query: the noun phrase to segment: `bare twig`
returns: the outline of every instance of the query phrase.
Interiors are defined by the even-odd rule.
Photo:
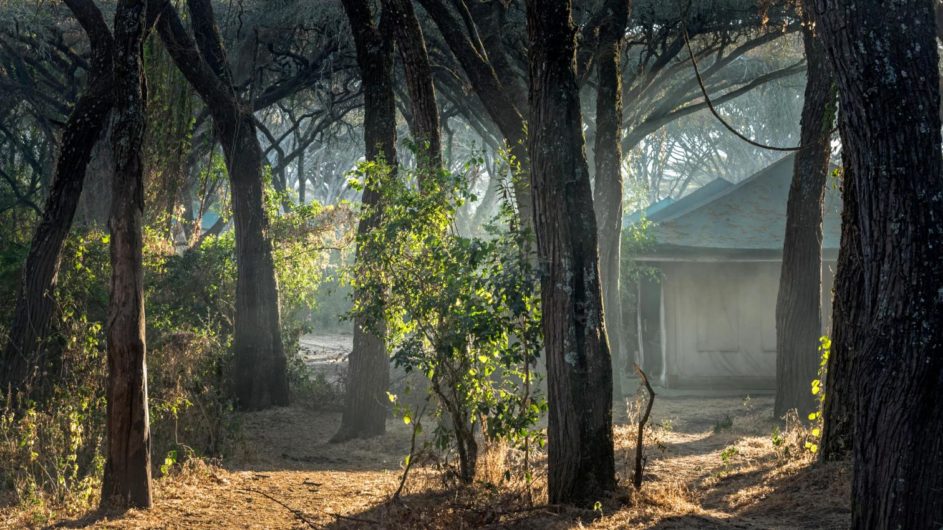
[[[639,422],[636,450],[634,484],[636,491],[640,489],[642,484],[643,450],[643,441],[644,429],[650,415],[653,405],[655,394],[648,380],[647,376],[637,363],[634,366],[636,371],[639,375],[649,395],[648,402],[644,413]]]
[[[392,501],[398,501],[407,479],[410,470],[413,464],[415,455],[416,438],[421,427],[421,419],[429,404],[428,397],[421,410],[413,422],[413,427],[412,431],[410,449],[403,472],[401,479],[396,491],[392,497]]]
[[[376,525],[380,525],[380,522],[375,520],[344,515],[328,512],[323,512],[337,519],[369,524]]]
[[[249,488],[241,488],[242,491],[259,494],[278,504],[286,509],[300,521],[310,527],[316,529],[320,528],[316,523],[312,521],[300,510],[294,508],[277,498],[263,491]],[[329,512],[322,512],[322,513],[340,520],[344,520],[375,525],[379,525],[381,523],[375,520],[355,517]]]
[[[319,526],[309,519],[307,517],[303,512],[290,506],[279,499],[263,491],[249,488],[241,488],[242,491],[259,494],[265,497],[286,509],[294,515],[297,519],[311,528],[317,529]]]

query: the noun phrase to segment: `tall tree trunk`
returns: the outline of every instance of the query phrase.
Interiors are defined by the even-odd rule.
[[[65,126],[51,189],[46,201],[42,219],[33,237],[23,271],[15,305],[13,320],[3,354],[0,381],[3,393],[18,391],[35,385],[40,393],[47,382],[37,378],[44,373],[55,373],[59,360],[48,357],[47,341],[55,302],[53,297],[56,289],[62,249],[72,223],[83,185],[86,168],[112,106],[112,37],[104,18],[91,0],[66,0],[67,4],[88,35],[91,45],[90,71],[86,90],[78,100]]]
[[[610,353],[605,328],[600,288],[596,225],[587,163],[585,159],[578,91],[574,67],[574,31],[569,0],[527,0],[530,67],[530,137],[531,187],[534,193],[535,219],[538,254],[543,273],[541,290],[545,347],[548,372],[548,442],[549,502],[554,503],[573,503],[588,506],[615,487],[612,421],[612,377]]]
[[[833,291],[831,349],[826,369],[825,393],[823,407],[823,428],[819,452],[821,460],[840,460],[848,457],[852,449],[854,434],[854,416],[853,343],[859,324],[857,296],[858,290],[863,283],[860,239],[853,174],[846,168],[842,177],[842,233]],[[844,122],[844,113],[840,113],[840,120]]]
[[[774,410],[775,417],[782,417],[789,409],[797,409],[801,419],[817,408],[817,401],[810,391],[810,382],[817,377],[819,362],[818,346],[821,333],[821,308],[822,230],[824,195],[829,166],[830,136],[836,109],[836,89],[824,49],[815,34],[812,22],[807,14],[802,26],[803,40],[808,71],[801,125],[801,149],[795,154],[793,176],[788,199],[781,276],[776,309],[777,351],[777,388]]]
[[[364,95],[364,138],[367,161],[385,161],[395,171],[396,149],[395,103],[393,88],[393,52],[392,34],[386,12],[378,27],[373,22],[373,16],[366,0],[343,0],[343,5],[354,36]],[[341,426],[331,442],[341,442],[356,438],[366,438],[384,433],[388,406],[386,392],[389,386],[389,359],[383,339],[368,328],[364,320],[358,316],[354,321],[353,349],[349,357],[348,384]],[[367,210],[373,210],[373,215],[361,218],[357,231],[362,235],[377,225],[378,190],[368,187],[363,190],[362,203]],[[357,260],[371,260],[370,256],[358,250]]]
[[[621,398],[622,392],[620,372],[625,362],[624,339],[620,285],[621,239],[623,204],[623,190],[621,138],[623,113],[621,71],[621,52],[624,33],[628,18],[629,6],[627,0],[608,0],[604,6],[609,15],[600,29],[596,63],[598,80],[596,107],[595,170],[594,206],[599,233],[600,272],[602,285],[605,317],[612,356],[614,394]]]
[[[843,284],[841,296],[851,301],[858,325],[850,326],[855,414],[852,493],[852,526],[856,528],[938,528],[943,522],[943,362],[943,204],[943,187],[938,56],[932,1],[918,0],[879,3],[847,0],[815,0],[815,17],[838,82],[842,115],[841,126],[844,162],[854,181],[861,259],[861,285]]]
[[[278,290],[273,261],[271,242],[266,235],[268,220],[264,210],[262,171],[262,152],[255,132],[254,121],[249,113],[243,113],[235,124],[229,123],[222,127],[217,123],[230,178],[238,271],[237,275],[234,331],[234,390],[240,408],[251,410],[287,405],[289,400],[286,359],[281,338]],[[228,130],[233,124],[236,130]]]
[[[281,337],[278,289],[270,241],[266,235],[268,221],[264,208],[262,180],[263,155],[257,137],[251,109],[238,100],[231,83],[225,61],[225,54],[208,0],[189,0],[191,19],[198,38],[200,50],[185,30],[174,7],[168,3],[164,8],[158,27],[161,38],[174,61],[208,107],[223,151],[230,180],[237,255],[236,313],[233,346],[235,357],[233,381],[237,405],[243,410],[256,410],[288,403],[287,364]]]
[[[142,49],[145,19],[145,0],[119,0],[114,25],[114,99],[115,121],[112,136],[115,166],[111,213],[109,221],[112,276],[106,335],[109,373],[107,392],[107,450],[101,501],[103,506],[150,507],[152,503],[149,422],[148,416],[142,242],[144,196],[143,181],[143,145],[145,118]]]
[[[412,5],[412,0],[383,0],[384,11],[388,12],[396,43],[403,63],[412,118],[409,122],[413,139],[416,144],[418,164],[421,172],[439,171],[442,167],[442,155],[439,114],[437,106],[431,67],[422,31]]]

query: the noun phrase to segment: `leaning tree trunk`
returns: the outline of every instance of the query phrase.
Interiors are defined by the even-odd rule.
[[[438,172],[442,166],[442,155],[439,114],[437,106],[431,66],[421,28],[412,5],[412,0],[383,0],[384,12],[388,13],[397,46],[403,63],[412,119],[409,121],[413,140],[416,144],[418,164],[421,173]],[[420,187],[423,180],[420,174]]]
[[[396,133],[393,76],[392,34],[388,27],[388,19],[384,19],[376,28],[367,0],[344,0],[343,5],[353,32],[364,93],[364,137],[367,161],[384,161],[395,170],[396,158]],[[354,323],[353,349],[349,358],[348,381],[341,427],[331,440],[337,442],[379,435],[385,433],[385,421],[388,413],[389,359],[382,336],[382,330],[369,330],[364,317],[355,317]],[[364,208],[373,214],[360,219],[357,233],[364,234],[376,227],[379,192],[368,186],[363,192],[362,201]],[[373,258],[358,248],[357,260],[368,261]]]
[[[538,256],[543,270],[541,289],[545,348],[548,372],[548,491],[550,503],[573,503],[589,506],[615,487],[612,417],[612,376],[610,355],[604,322],[600,286],[596,227],[588,168],[585,159],[578,91],[574,67],[574,31],[569,0],[527,0],[530,67],[530,142],[531,182],[534,198]]]
[[[815,17],[837,79],[842,114],[841,127],[844,163],[854,179],[861,259],[861,285],[842,285],[843,293],[854,306],[858,324],[850,326],[855,414],[852,492],[852,526],[856,528],[938,528],[943,522],[943,362],[943,204],[940,99],[936,30],[931,1],[917,0],[878,3],[847,0],[815,0]]]
[[[787,204],[786,222],[780,283],[776,308],[777,378],[774,413],[777,418],[794,408],[802,419],[817,409],[817,401],[810,391],[810,382],[817,377],[819,362],[818,345],[822,330],[821,315],[821,291],[823,203],[829,165],[830,139],[836,108],[835,87],[825,51],[815,34],[811,20],[805,20],[802,26],[805,54],[808,67],[801,126],[801,149],[795,154],[793,176]]]
[[[112,276],[106,335],[108,364],[107,407],[107,449],[101,500],[103,506],[134,507],[150,507],[152,503],[150,445],[145,354],[142,223],[144,200],[142,147],[145,127],[144,78],[141,55],[145,16],[145,0],[122,0],[118,3],[114,26],[114,102],[115,120],[112,136],[115,166],[111,213],[109,221]]]
[[[189,0],[191,19],[198,38],[200,50],[184,28],[174,7],[170,3],[164,6],[158,25],[160,36],[175,63],[208,107],[223,151],[230,180],[236,245],[237,274],[234,340],[233,347],[235,355],[233,381],[237,404],[243,410],[256,410],[288,403],[287,364],[281,337],[278,289],[270,241],[266,234],[268,222],[264,207],[262,181],[263,158],[251,110],[239,101],[229,80],[224,50],[215,23],[211,6],[207,0]]]
[[[52,374],[57,372],[58,359],[49,357],[47,345],[62,250],[76,211],[91,153],[98,140],[112,106],[112,36],[100,12],[90,0],[66,0],[67,4],[88,35],[91,45],[90,69],[87,89],[78,100],[65,126],[51,189],[46,201],[42,219],[32,239],[16,300],[11,327],[3,354],[0,381],[3,393],[26,390],[34,384],[40,393],[47,382],[39,379],[42,373]]]
[[[623,181],[621,169],[622,158],[621,141],[622,107],[621,54],[624,30],[627,23],[629,6],[627,0],[609,0],[604,7],[610,16],[600,29],[599,40],[597,47],[597,70],[598,82],[596,108],[595,171],[594,204],[599,233],[600,270],[606,322],[612,355],[613,379],[613,393],[621,399],[622,393],[620,372],[625,365],[625,359],[622,309],[620,288]]]

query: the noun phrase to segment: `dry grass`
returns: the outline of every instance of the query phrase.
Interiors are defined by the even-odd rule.
[[[625,487],[608,499],[600,499],[601,511],[546,506],[545,462],[539,453],[531,457],[534,480],[528,483],[521,472],[522,453],[502,445],[483,448],[475,486],[461,486],[444,471],[451,463],[431,456],[418,459],[399,503],[389,500],[399,481],[400,465],[409,445],[410,430],[399,420],[390,420],[386,436],[336,445],[326,442],[339,425],[339,414],[296,407],[246,414],[234,457],[217,465],[191,462],[178,472],[156,481],[155,507],[149,511],[132,510],[124,514],[52,514],[58,525],[65,527],[203,529],[236,528],[383,528],[398,529],[531,528],[543,530],[576,528],[846,528],[849,511],[849,471],[846,464],[815,465],[800,449],[801,433],[786,433],[791,449],[788,457],[782,447],[773,447],[772,438],[771,399],[657,397],[646,439],[647,461],[643,489],[638,492]],[[622,484],[630,484],[637,428],[623,407],[616,411],[617,468]],[[49,507],[0,507],[0,526],[7,528],[43,527]]]

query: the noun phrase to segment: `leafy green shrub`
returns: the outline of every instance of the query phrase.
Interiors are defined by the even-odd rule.
[[[338,252],[332,255],[323,279],[315,295],[318,304],[312,308],[308,308],[310,323],[312,327],[320,332],[333,333],[351,333],[352,328],[345,318],[352,308],[352,294],[349,284],[342,279],[342,271],[351,264],[349,257],[343,253]]]
[[[784,445],[785,447],[786,439],[783,435],[782,431],[778,426],[774,426],[771,435],[771,442],[774,448],[778,452]]]
[[[66,242],[59,286],[52,344],[60,361],[57,374],[45,374],[56,381],[43,403],[23,402],[18,410],[12,410],[6,398],[0,417],[0,479],[4,488],[11,490],[19,502],[33,505],[35,514],[42,517],[51,505],[86,506],[98,492],[103,466],[101,453],[105,429],[104,381],[106,376],[103,326],[106,295],[104,280],[109,273],[106,236],[98,232],[72,235]]]
[[[155,455],[175,451],[180,459],[192,454],[219,456],[226,454],[236,426],[233,403],[229,386],[232,357],[230,349],[235,315],[235,288],[237,275],[234,234],[230,231],[218,236],[207,237],[201,244],[178,255],[167,240],[149,231],[147,268],[148,340],[151,371],[151,412]],[[269,234],[273,241],[273,255],[280,291],[283,344],[288,355],[293,396],[319,394],[314,400],[328,397],[329,386],[305,368],[298,354],[300,336],[311,330],[310,308],[316,306],[316,296],[332,251],[346,247],[352,213],[345,207],[322,207],[315,203],[297,207],[279,216],[269,196],[271,221]]]
[[[308,365],[300,357],[296,356],[289,359],[289,382],[292,402],[313,410],[324,410],[339,411],[343,410],[343,405],[345,390],[342,382],[329,380],[324,373],[315,369]]]
[[[299,338],[314,328],[314,311],[322,301],[318,297],[325,279],[337,274],[353,241],[354,212],[345,204],[325,206],[313,202],[303,205],[297,205],[288,212],[273,218],[270,234],[273,240],[273,254],[279,286],[282,320],[282,334],[286,352],[296,354],[299,350]]]
[[[154,465],[163,474],[192,457],[226,455],[238,426],[228,383],[233,327],[236,269],[234,241],[232,232],[204,239],[201,244],[180,254],[162,230],[149,225],[144,232],[144,252],[149,401]],[[53,388],[43,403],[22,402],[15,412],[6,405],[0,412],[0,486],[12,490],[18,502],[34,505],[37,514],[45,518],[54,507],[83,508],[93,502],[101,483],[106,410],[104,392],[107,367],[104,339],[110,272],[108,237],[103,231],[74,231],[66,241],[56,296],[56,311],[49,343],[61,360],[54,373],[43,374]],[[322,208],[313,204],[274,218],[270,232],[274,238],[276,272],[282,286],[281,297],[286,350],[295,353],[299,336],[310,327],[310,314],[328,254],[342,247],[349,233],[350,212],[344,208]],[[0,289],[9,294],[0,304],[0,313],[7,324],[26,251],[20,246],[8,246],[0,254]],[[317,380],[297,384],[317,386]]]
[[[235,277],[234,241],[231,234],[208,238],[198,247],[178,255],[170,242],[149,229],[145,237],[145,289],[149,379],[148,383],[152,438],[152,451],[156,458],[175,450],[180,457],[194,455],[224,455],[234,427],[233,407],[226,383],[231,356],[229,349],[233,329]]]
[[[506,202],[498,219],[508,228],[491,225],[485,239],[458,236],[453,223],[457,208],[470,197],[462,177],[444,172],[422,175],[421,191],[406,184],[410,175],[394,175],[382,164],[365,163],[358,170],[366,186],[379,192],[381,209],[363,213],[378,216],[377,226],[356,238],[362,258],[349,271],[354,292],[362,293],[351,310],[384,336],[397,366],[426,375],[438,422],[435,439],[441,450],[453,447],[458,451],[461,479],[467,482],[474,478],[478,449],[475,432],[480,429],[487,438],[523,443],[536,437],[532,428],[545,406],[533,393],[531,367],[540,352],[541,340],[537,276],[531,264],[528,237],[513,229],[513,212]],[[420,413],[404,409],[404,420],[408,423]]]

